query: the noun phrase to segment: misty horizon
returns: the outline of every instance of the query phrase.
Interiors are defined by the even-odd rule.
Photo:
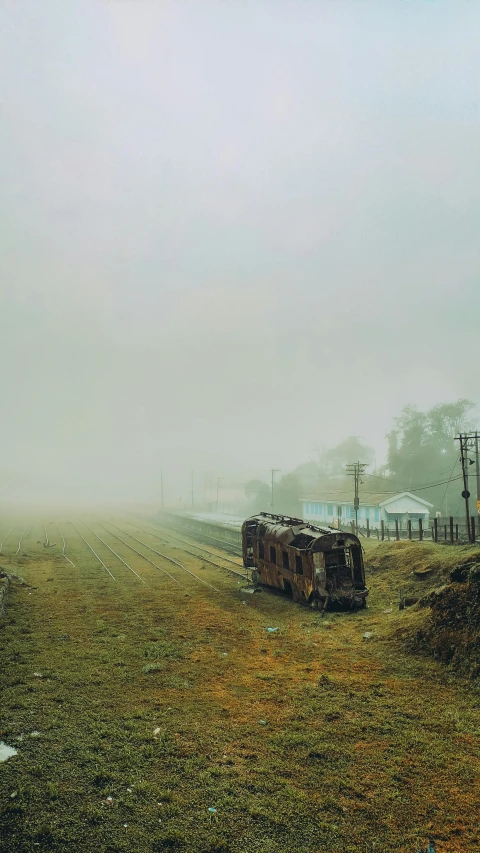
[[[160,469],[169,488],[188,499],[191,469],[200,483],[206,472],[242,483],[254,476],[267,480],[272,466],[286,472],[354,434],[374,449],[378,466],[386,461],[386,436],[405,403],[427,408],[466,396],[478,406],[480,290],[478,280],[479,165],[479,7],[473,4],[339,3],[248,3],[44,2],[40,8],[21,0],[2,7],[2,133],[0,166],[2,185],[2,383],[1,502],[158,502]]]

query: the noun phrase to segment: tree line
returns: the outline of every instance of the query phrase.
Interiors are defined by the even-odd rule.
[[[362,493],[391,494],[404,491],[419,492],[419,496],[433,504],[433,511],[439,511],[444,515],[459,515],[462,511],[459,450],[455,437],[460,432],[474,429],[471,418],[475,403],[463,397],[455,402],[438,404],[423,412],[415,405],[405,405],[387,435],[387,458],[385,464],[378,467],[374,465],[375,451],[357,436],[351,436],[334,447],[315,451],[316,456],[280,478],[274,489],[274,511],[299,517],[302,509],[300,499],[313,495],[332,495],[352,492],[352,481],[346,474],[346,464],[357,461],[366,463],[367,467],[360,490],[360,501]],[[248,503],[247,512],[252,513],[271,509],[271,485],[259,479],[253,479],[246,484],[245,493]]]

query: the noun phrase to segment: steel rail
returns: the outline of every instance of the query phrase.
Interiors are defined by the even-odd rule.
[[[249,580],[248,576],[240,572],[236,571],[228,566],[221,565],[200,554],[197,554],[185,548],[182,548],[183,551],[199,559],[225,571],[227,571],[246,580]],[[213,552],[208,551],[206,552],[215,555],[220,559],[224,559],[240,567],[240,565],[234,561],[230,561],[229,559],[213,553]],[[183,542],[186,541],[167,533],[166,535],[173,539]],[[200,550],[206,550],[192,543],[187,542],[186,544],[192,545]],[[154,533],[149,534],[164,541],[161,537]],[[151,532],[146,530],[144,528],[144,532]]]
[[[231,550],[231,552],[238,552],[240,556],[242,553],[242,548],[234,543],[229,541],[226,539],[221,539],[212,535],[202,531],[201,534],[199,531],[198,535],[202,537],[202,542],[205,538],[215,542],[219,542],[221,544],[226,548]],[[184,535],[190,536],[191,539],[191,534],[187,533]],[[166,528],[171,529],[167,523]],[[179,530],[181,531],[184,529],[180,527]],[[173,529],[178,529],[174,527]]]
[[[7,540],[12,532],[14,528],[12,527],[3,540],[0,544],[0,553],[2,553],[3,546],[4,544]]]
[[[25,525],[23,530],[18,544],[17,551],[15,552],[15,556],[19,553],[22,541],[24,537],[27,527],[27,525]]]
[[[239,553],[241,553],[241,548],[233,543],[213,536],[204,532],[202,532],[197,534],[202,537],[215,542],[217,542],[230,549]],[[187,536],[191,534],[186,533]],[[179,529],[182,531],[182,528]]]
[[[240,563],[228,557],[225,557],[212,551],[209,549],[196,544],[195,541],[188,541],[172,534],[169,531],[168,527],[166,535],[183,543],[194,547],[201,551],[204,551],[212,556],[214,556],[231,563],[239,568],[242,567]],[[163,528],[156,526],[143,522],[143,526],[150,527],[156,530],[162,531]],[[189,538],[192,539],[191,535]]]
[[[142,558],[168,577],[183,589],[186,589],[175,577],[159,566],[127,542],[122,538],[108,529],[104,524],[97,522],[98,525],[108,532],[110,536],[122,542],[125,546],[129,548]],[[189,595],[191,593],[186,593]]]
[[[117,580],[112,573],[108,568],[103,561],[99,556],[81,533],[73,522],[69,523],[73,526],[77,533],[87,546],[92,552],[96,558],[107,572],[111,576],[113,580]]]
[[[60,536],[62,540],[63,545],[62,552],[62,556],[75,568],[75,564],[69,559],[65,552],[66,548],[66,543],[62,533],[57,523],[55,523],[55,525]]]
[[[219,593],[219,590],[189,570],[180,562],[158,551],[140,540],[136,537],[109,521],[110,525],[121,532],[138,542],[152,552],[157,554],[168,561],[182,569],[201,583]]]
[[[97,534],[83,521],[84,526],[106,547],[140,580],[143,584],[147,585],[146,582],[126,561]]]

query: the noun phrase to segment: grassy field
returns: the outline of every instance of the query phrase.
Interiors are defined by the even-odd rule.
[[[131,542],[180,581],[181,587],[91,522],[93,527],[144,579],[144,584],[83,527],[78,525],[115,577],[113,581],[67,522],[60,524],[74,568],[55,550],[42,547],[43,527],[33,524],[17,557],[13,556],[15,536],[5,544],[0,566],[23,577],[29,586],[13,585],[0,626],[1,706],[0,738],[19,752],[0,766],[0,850],[94,853],[176,851],[188,853],[373,853],[414,853],[430,834],[435,837],[437,853],[463,853],[480,849],[479,690],[430,658],[408,655],[394,637],[399,628],[423,617],[420,611],[398,610],[399,589],[418,596],[434,587],[468,550],[423,544],[367,543],[369,609],[356,613],[319,615],[271,593],[245,594],[237,578],[183,552],[179,543],[161,546],[152,535],[129,524],[128,529],[145,542],[172,556],[219,590],[215,591]],[[420,579],[411,574],[413,568],[433,565],[432,573]],[[54,526],[48,536],[58,542]]]

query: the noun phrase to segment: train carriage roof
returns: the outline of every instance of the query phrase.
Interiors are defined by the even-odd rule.
[[[353,534],[333,528],[316,526],[297,518],[266,513],[260,513],[244,521],[243,530],[253,522],[257,522],[257,527],[264,527],[263,534],[270,538],[278,540],[280,544],[303,549],[311,548],[317,540],[330,537],[346,539],[351,543],[358,542],[358,538]]]

